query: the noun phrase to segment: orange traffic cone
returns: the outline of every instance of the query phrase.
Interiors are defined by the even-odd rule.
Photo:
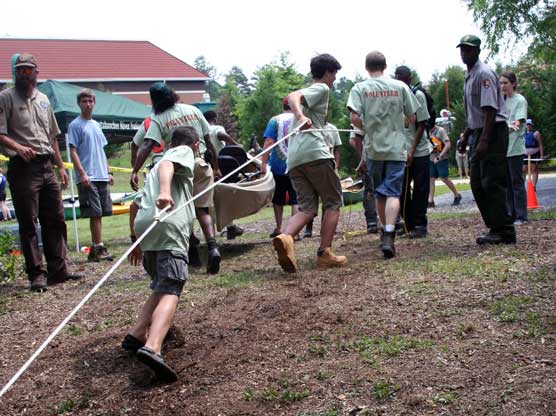
[[[535,190],[531,180],[529,178],[527,185],[527,209],[536,209],[541,207],[539,206]]]

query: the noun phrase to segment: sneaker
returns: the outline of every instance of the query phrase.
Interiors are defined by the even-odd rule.
[[[369,223],[367,226],[367,234],[374,234],[378,233],[378,227],[376,223]]]
[[[322,269],[337,267],[341,267],[346,266],[348,262],[346,256],[338,256],[333,254],[330,247],[325,249],[323,254],[317,257],[317,268]]]
[[[47,291],[47,279],[44,274],[40,274],[30,279],[31,282],[30,287],[30,291],[40,293]]]
[[[107,248],[103,245],[92,245],[89,252],[88,257],[88,262],[114,261],[112,260],[115,258],[108,253]]]
[[[234,224],[232,224],[226,227],[226,236],[227,240],[233,240],[237,237],[242,235],[244,233],[244,229]]]
[[[427,205],[428,208],[435,208],[435,205],[434,201],[429,201]]]
[[[147,347],[143,347],[137,350],[137,357],[139,361],[140,361],[152,369],[159,380],[167,382],[173,382],[177,381],[177,374],[165,361],[161,355],[156,353],[151,349]]]
[[[452,204],[450,205],[455,206],[456,206],[460,204],[462,199],[462,195],[460,194],[458,194],[454,199]]]
[[[208,254],[207,252],[208,257],[207,262],[207,273],[210,274],[217,274],[219,271],[221,259],[221,255],[219,251],[218,247],[213,247],[212,249],[208,249]]]
[[[306,227],[305,232],[304,230],[303,238],[312,238],[312,228]]]
[[[278,257],[278,261],[283,270],[289,273],[293,273],[297,272],[297,265],[296,260],[294,254],[294,243],[293,239],[290,235],[286,234],[280,234],[272,240],[274,248],[277,253]]]
[[[514,223],[514,225],[519,226],[519,225],[523,225],[528,223],[528,221],[523,219],[517,219]]]
[[[384,232],[384,235],[382,244],[382,248],[381,248],[385,259],[389,259],[395,257],[396,255],[395,246],[394,242],[396,233],[394,232]]]
[[[416,239],[425,238],[427,235],[427,230],[426,228],[416,227],[415,229],[411,230],[408,234],[408,238],[411,239]]]
[[[277,228],[275,228],[272,233],[271,233],[269,237],[272,238],[273,238],[281,234],[280,230]]]

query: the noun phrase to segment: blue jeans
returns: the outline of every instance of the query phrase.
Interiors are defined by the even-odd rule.
[[[375,198],[400,197],[402,193],[404,173],[405,171],[406,162],[400,161],[378,161],[370,159],[367,159],[367,167],[372,177],[375,186],[374,191]]]

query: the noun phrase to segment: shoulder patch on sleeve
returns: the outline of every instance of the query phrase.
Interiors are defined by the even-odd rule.
[[[490,88],[491,84],[491,80],[489,79],[484,79],[483,78],[482,83],[483,88],[487,89]]]

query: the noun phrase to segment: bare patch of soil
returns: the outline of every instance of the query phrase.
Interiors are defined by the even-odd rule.
[[[125,265],[91,300],[1,400],[0,411],[2,415],[163,415],[492,415],[556,415],[556,331],[555,220],[537,220],[519,228],[517,246],[478,247],[473,240],[484,229],[478,215],[432,222],[428,238],[420,240],[397,239],[398,257],[386,262],[378,249],[378,236],[355,232],[364,226],[361,213],[353,213],[349,222],[343,216],[334,250],[349,257],[349,267],[339,270],[315,270],[318,237],[296,243],[296,252],[303,271],[293,276],[281,272],[267,236],[273,225],[265,221],[248,225],[246,236],[223,244],[224,259],[219,277],[206,277],[201,269],[192,272],[164,355],[180,375],[177,383],[159,384],[142,364],[121,349],[119,345],[149,292],[143,271]],[[75,257],[76,265],[88,275],[83,281],[55,286],[44,294],[28,294],[25,279],[0,287],[0,323],[4,333],[0,341],[0,381],[3,386],[110,266],[90,265]]]

